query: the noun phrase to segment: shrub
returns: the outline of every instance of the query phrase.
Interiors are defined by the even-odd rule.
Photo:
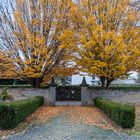
[[[121,126],[123,128],[130,128],[134,126],[135,120],[135,106],[131,105],[116,103],[109,100],[104,99],[100,98],[95,98],[95,101],[94,99],[95,106],[96,106],[100,109],[111,119],[117,124]]]
[[[8,94],[7,88],[3,88],[2,93],[0,95],[0,102],[2,102],[6,100],[12,100],[14,98],[12,96]]]
[[[29,115],[34,112],[37,108],[43,104],[43,97],[37,96],[37,97],[29,99],[21,100],[23,101],[18,101],[7,103],[0,103],[0,127],[3,129],[9,129],[14,128],[21,122]]]

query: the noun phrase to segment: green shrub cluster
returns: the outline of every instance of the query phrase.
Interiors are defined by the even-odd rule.
[[[34,112],[37,108],[43,104],[43,97],[38,96],[30,99],[26,99],[21,101],[17,101],[8,103],[0,103],[0,128],[3,129],[9,129],[14,128],[21,122],[29,115]]]
[[[123,128],[130,128],[134,126],[135,120],[135,106],[131,105],[116,103],[109,100],[104,99],[100,98],[95,98],[95,101],[94,99],[95,106],[96,106],[100,109],[111,119],[117,124],[121,126]]]
[[[0,102],[3,102],[7,100],[13,100],[13,98],[10,94],[9,96],[7,89],[8,90],[7,88],[3,88],[2,93],[0,95]]]

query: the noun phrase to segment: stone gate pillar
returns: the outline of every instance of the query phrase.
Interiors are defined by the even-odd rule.
[[[85,106],[88,105],[89,101],[89,94],[87,90],[88,85],[86,81],[86,79],[84,76],[81,84],[81,105]]]
[[[55,106],[56,98],[56,84],[54,79],[53,77],[50,83],[49,91],[48,98],[48,103],[46,103],[50,106]]]

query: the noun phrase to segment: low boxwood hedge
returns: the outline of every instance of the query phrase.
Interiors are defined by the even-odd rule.
[[[112,101],[100,98],[95,98],[94,102],[96,107],[97,107],[102,110],[105,114],[117,124],[121,126],[123,128],[130,128],[134,126],[135,120],[135,106],[131,105],[116,103],[117,102],[112,102]]]
[[[43,97],[39,96],[29,99],[26,99],[21,101],[17,101],[8,103],[0,103],[0,128],[3,129],[9,129],[14,128],[21,122],[29,115],[34,112],[37,108],[43,104]]]

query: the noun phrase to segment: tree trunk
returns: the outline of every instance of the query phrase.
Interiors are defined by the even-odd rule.
[[[34,89],[35,88],[40,88],[41,81],[40,78],[35,78],[31,80],[30,81],[30,82]]]
[[[109,89],[110,85],[114,79],[108,79],[107,77],[107,81],[105,89]]]
[[[101,85],[104,90],[105,88],[106,77],[100,76]]]
[[[35,79],[35,88],[40,88],[40,85],[41,83],[39,79]]]

